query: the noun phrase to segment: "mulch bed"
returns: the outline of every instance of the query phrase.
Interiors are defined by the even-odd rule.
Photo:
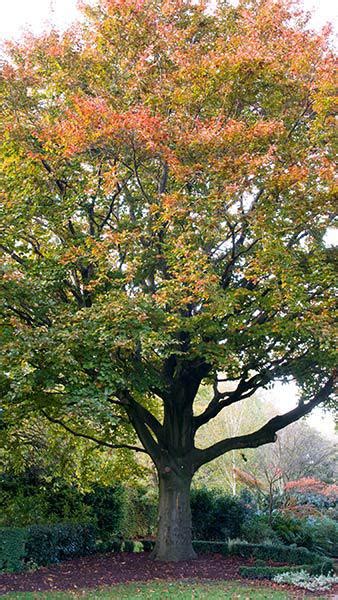
[[[186,561],[178,563],[166,563],[153,561],[147,553],[130,553],[96,555],[65,561],[57,565],[42,567],[33,572],[13,574],[0,574],[0,594],[15,591],[32,592],[58,590],[76,591],[131,582],[144,582],[158,580],[239,580],[239,567],[252,564],[252,560],[247,560],[235,557],[227,558],[220,555],[203,555],[192,561]],[[296,590],[287,586],[280,586],[268,581],[250,582],[250,585],[280,589]],[[289,596],[301,598],[305,595],[303,591]],[[248,580],[243,580],[243,584],[249,584]]]

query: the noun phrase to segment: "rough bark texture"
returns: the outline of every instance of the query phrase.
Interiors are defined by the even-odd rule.
[[[158,531],[157,540],[153,554],[153,557],[158,560],[169,561],[177,561],[197,558],[192,546],[192,529],[190,499],[190,494],[191,478],[186,476],[179,477],[172,472],[160,474],[159,486],[160,496],[159,500],[158,523]]]

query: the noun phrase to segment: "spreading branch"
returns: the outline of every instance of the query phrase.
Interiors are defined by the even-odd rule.
[[[155,463],[160,457],[161,451],[159,445],[153,437],[153,433],[160,436],[161,434],[162,427],[155,417],[146,409],[133,399],[131,395],[128,391],[125,391],[121,394],[120,399],[124,406],[130,421],[136,432],[142,444]]]
[[[300,404],[295,408],[282,415],[278,415],[270,420],[262,427],[258,430],[252,433],[222,440],[205,449],[195,449],[195,471],[202,465],[218,457],[231,450],[250,448],[254,448],[269,443],[275,442],[277,438],[276,434],[277,432],[311,412],[313,408],[326,401],[334,389],[335,381],[335,376],[331,376],[313,398],[306,403]]]
[[[77,437],[80,437],[94,442],[98,445],[106,447],[113,449],[127,449],[132,450],[138,452],[146,453],[146,450],[137,446],[126,444],[113,444],[104,440],[98,438],[94,436],[80,432],[74,429],[60,419],[51,416],[42,409],[41,408],[41,412],[46,419],[51,422],[60,426],[68,432]]]

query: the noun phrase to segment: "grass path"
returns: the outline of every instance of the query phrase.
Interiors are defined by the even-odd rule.
[[[86,600],[212,600],[288,600],[294,598],[313,598],[315,597],[300,593],[274,589],[271,587],[258,587],[244,586],[239,583],[226,581],[217,583],[185,582],[164,582],[134,583],[114,586],[88,591],[83,590],[68,592],[30,592],[12,593],[1,596],[7,600],[69,600],[79,598]],[[316,598],[326,599],[330,596],[318,596]]]

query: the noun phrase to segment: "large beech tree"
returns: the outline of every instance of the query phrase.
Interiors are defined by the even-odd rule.
[[[112,448],[128,448],[148,453],[157,467],[160,489],[158,538],[154,554],[157,559],[176,560],[193,558],[189,493],[192,477],[201,465],[233,449],[255,447],[274,441],[278,431],[323,402],[332,402],[334,382],[333,324],[334,253],[322,241],[334,215],[333,110],[334,61],[326,31],[318,35],[308,30],[305,15],[283,0],[240,1],[236,7],[221,2],[211,10],[205,4],[179,0],[102,0],[84,9],[84,21],[62,35],[54,31],[38,38],[28,37],[20,44],[8,44],[1,76],[1,184],[3,279],[1,297],[3,349],[3,405],[8,418],[39,414],[78,435]],[[301,389],[299,404],[291,412],[283,410],[258,430],[198,448],[194,443],[196,431],[223,410],[278,379],[295,377]],[[201,384],[209,384],[213,393],[203,413],[194,413],[194,400]]]

